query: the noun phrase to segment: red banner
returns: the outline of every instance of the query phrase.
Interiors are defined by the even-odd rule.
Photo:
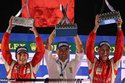
[[[62,12],[60,10],[60,4],[64,4],[63,5],[65,9],[67,3],[68,5],[67,15],[71,22],[74,23],[74,2],[76,1],[72,0],[28,0],[28,6],[27,4],[28,8],[30,15],[29,17],[28,12],[26,6],[24,8],[22,12],[22,17],[28,18],[30,17],[35,19],[35,27],[42,27],[40,28],[45,27],[54,27],[59,21],[63,16]],[[24,1],[26,0],[22,0],[22,5],[24,5]]]

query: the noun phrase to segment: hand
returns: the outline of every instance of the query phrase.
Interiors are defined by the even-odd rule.
[[[46,43],[46,49],[51,50],[52,50],[52,49],[51,45],[54,40],[55,36],[55,30],[53,30],[51,34],[49,36]]]
[[[123,22],[121,17],[120,17],[117,22],[116,25],[117,23],[117,27],[122,26],[122,24]]]
[[[39,37],[37,36],[39,35],[35,27],[31,27],[33,28],[28,29],[34,33],[35,37]]]
[[[16,25],[14,25],[12,24],[12,20],[14,17],[12,15],[9,21],[9,25],[6,31],[6,32],[11,33],[12,28]]]
[[[96,32],[99,27],[99,17],[100,16],[96,15],[95,22],[95,28],[94,26],[93,32]]]
[[[99,15],[96,15],[95,22],[95,27],[97,27],[98,29],[99,25]]]
[[[116,25],[117,23],[117,30],[120,31],[122,30],[122,24],[123,22],[121,17],[120,17],[117,22]]]
[[[11,28],[12,29],[15,25],[12,24],[12,19],[15,17],[13,16],[12,15],[9,21],[9,28]]]
[[[55,34],[55,30],[53,30],[48,39],[48,43],[51,44],[52,44],[53,40],[54,42]]]
[[[79,36],[77,35],[74,37],[77,50],[77,53],[82,53],[83,51],[83,47],[82,42]]]

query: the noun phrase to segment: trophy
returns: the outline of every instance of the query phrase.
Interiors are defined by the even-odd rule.
[[[62,11],[63,15],[63,17],[60,21],[55,27],[55,32],[56,36],[73,36],[77,35],[77,24],[76,23],[74,24],[71,23],[66,14],[66,13],[68,6],[67,4],[65,10],[62,4],[60,4],[60,10]]]
[[[99,14],[99,19],[100,25],[105,25],[115,23],[118,21],[121,16],[120,17],[120,12],[115,10],[114,9],[108,2],[109,1],[105,0],[105,2],[108,7],[111,11],[112,12],[110,12]]]
[[[12,20],[12,24],[20,26],[33,27],[34,19],[30,18],[26,18],[18,17],[14,17]]]
[[[28,5],[28,0],[25,0],[23,7],[22,7],[16,15],[16,16],[13,17],[12,22],[13,25],[23,26],[28,27],[33,27],[34,21],[35,20],[31,18],[27,18],[19,17],[19,16],[26,5],[26,7],[29,15],[30,17],[29,9],[27,3]]]
[[[99,14],[99,19],[100,25],[105,25],[109,24],[116,23],[120,17],[120,15],[119,11],[112,11],[114,12],[102,13],[104,14]]]

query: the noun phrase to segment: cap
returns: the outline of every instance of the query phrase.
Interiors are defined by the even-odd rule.
[[[58,49],[63,46],[65,46],[69,48],[69,44],[67,42],[63,41],[64,42],[59,42],[57,45],[57,49]]]
[[[110,49],[110,45],[108,41],[101,41],[98,46],[99,48],[104,45],[107,45]]]
[[[28,50],[25,46],[18,46],[16,49],[16,54],[20,53],[21,52],[26,52],[27,54]]]

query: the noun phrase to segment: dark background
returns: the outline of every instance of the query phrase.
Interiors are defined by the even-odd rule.
[[[106,7],[108,6],[104,5],[104,9],[103,6],[103,0],[75,0],[75,23],[77,23],[78,27],[78,34],[81,35],[88,35],[93,28],[94,27],[95,15],[101,12],[102,9],[104,10],[102,12],[110,12],[110,10]],[[10,18],[12,15],[16,15],[17,13],[21,8],[21,0],[1,0],[0,5],[0,32],[5,32],[8,26],[8,22]],[[115,10],[119,11],[123,20],[123,24],[122,28],[125,34],[125,0],[108,0],[111,5],[112,5]],[[116,24],[112,24],[108,25],[100,26],[100,29],[99,27],[98,31],[97,35],[116,35]],[[27,29],[29,28],[23,28],[19,26],[15,27],[17,28],[14,28],[12,32],[15,33],[32,33]],[[51,28],[53,27],[48,27],[46,28],[37,28],[39,33],[44,34],[50,34],[54,28],[55,27]]]

